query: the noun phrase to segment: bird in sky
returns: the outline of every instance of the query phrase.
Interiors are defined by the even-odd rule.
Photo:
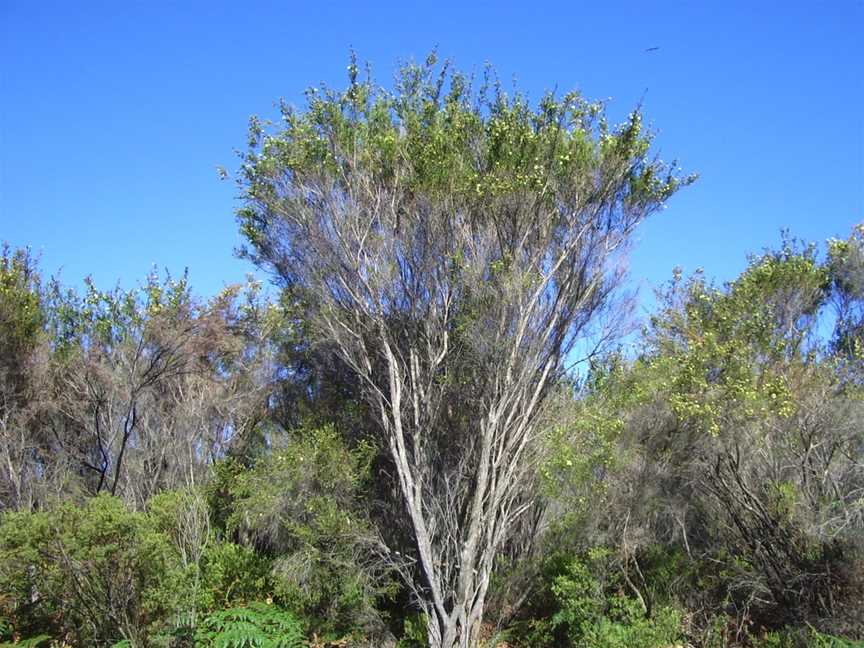
[[[645,49],[646,54],[647,53],[657,51],[661,48],[658,46],[653,46],[655,47],[650,47]]]

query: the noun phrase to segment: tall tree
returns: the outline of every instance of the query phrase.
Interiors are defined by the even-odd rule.
[[[547,94],[536,108],[519,94],[511,98],[489,80],[476,90],[465,76],[436,65],[434,55],[423,65],[402,68],[393,93],[378,89],[369,78],[359,82],[356,61],[349,66],[350,86],[343,92],[313,88],[303,112],[282,105],[283,128],[267,130],[254,118],[240,179],[246,203],[239,213],[240,226],[249,243],[246,253],[258,264],[273,271],[285,286],[309,297],[311,330],[318,341],[332,345],[361,382],[364,397],[376,418],[392,460],[416,548],[412,587],[427,618],[430,647],[475,646],[495,558],[517,521],[533,504],[525,485],[531,483],[544,408],[573,350],[598,331],[599,314],[610,311],[611,297],[622,276],[621,262],[635,227],[691,178],[677,177],[673,167],[649,156],[650,138],[636,109],[619,128],[608,126],[602,106],[572,93],[559,99]]]

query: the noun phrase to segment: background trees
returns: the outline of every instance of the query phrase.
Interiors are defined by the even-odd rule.
[[[45,362],[45,314],[43,309],[40,277],[33,258],[27,250],[12,251],[4,245],[0,262],[0,496],[5,507],[29,509],[38,496],[33,487],[37,466],[50,444],[44,433],[27,433],[28,429],[36,424],[43,399],[43,391],[46,379]]]
[[[6,639],[23,636],[86,645],[185,646],[222,637],[296,636],[301,627],[313,641],[377,645],[428,643],[428,618],[416,613],[402,576],[414,575],[411,527],[400,512],[395,463],[368,432],[376,420],[326,346],[312,347],[298,325],[298,303],[268,304],[255,293],[232,289],[205,305],[194,299],[184,281],[149,279],[135,300],[91,288],[81,298],[42,278],[27,252],[8,252],[5,267],[4,326],[29,333],[7,344],[3,438],[3,515],[0,524],[0,631]],[[844,645],[831,636],[861,637],[862,517],[860,294],[854,283],[862,242],[859,230],[821,249],[787,240],[778,248],[753,257],[745,273],[725,287],[678,274],[659,294],[658,309],[629,352],[596,354],[584,379],[559,380],[540,409],[520,484],[525,514],[508,531],[489,574],[486,613],[478,641],[529,646],[666,646],[674,642],[703,646]],[[450,389],[477,395],[478,328],[453,332],[464,355],[451,369],[454,382],[436,386],[449,408],[439,421],[466,435],[472,422]],[[123,448],[123,420],[101,412],[98,429],[91,416],[102,408],[128,405],[136,353],[149,361],[167,348],[179,364],[137,392],[138,419]],[[93,470],[101,453],[96,430],[100,430],[110,469]]]
[[[661,296],[661,307],[645,331],[640,356],[630,362],[616,360],[596,369],[578,426],[611,419],[606,438],[616,448],[611,458],[599,458],[608,471],[595,481],[576,473],[559,485],[559,492],[601,493],[606,506],[594,504],[595,523],[620,549],[625,571],[635,574],[633,590],[647,600],[653,587],[640,565],[657,544],[685,553],[699,587],[689,591],[691,606],[707,619],[721,606],[735,616],[736,626],[729,633],[739,641],[753,628],[811,624],[837,632],[860,632],[861,549],[862,398],[856,377],[859,365],[849,353],[855,342],[837,343],[851,327],[843,314],[858,307],[836,274],[838,249],[850,261],[861,244],[857,231],[848,241],[829,243],[828,254],[820,259],[816,249],[787,239],[779,250],[754,256],[744,274],[723,288],[712,287],[699,274],[685,281],[678,274]]]
[[[53,282],[43,288],[27,254],[8,255],[4,279],[10,286],[6,293],[4,328],[12,329],[7,344],[3,384],[3,453],[10,492],[2,502],[4,508],[23,509],[42,506],[59,495],[112,493],[138,506],[162,490],[194,485],[203,479],[208,466],[226,453],[230,440],[260,420],[272,370],[270,344],[264,338],[264,305],[258,301],[255,288],[230,287],[207,304],[198,303],[190,294],[186,279],[161,281],[153,274],[140,290],[101,292],[90,283],[83,298]]]

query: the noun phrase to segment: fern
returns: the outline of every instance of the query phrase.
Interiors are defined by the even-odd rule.
[[[202,621],[196,633],[196,645],[211,648],[303,648],[306,644],[302,625],[291,613],[271,605],[260,603],[252,603],[245,607],[233,608],[212,613]]]

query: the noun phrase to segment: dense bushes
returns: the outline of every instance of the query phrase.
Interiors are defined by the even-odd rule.
[[[274,597],[309,620],[312,628],[323,635],[341,635],[359,627],[370,629],[380,626],[381,622],[372,602],[392,589],[383,555],[383,546],[363,509],[361,495],[368,479],[372,448],[365,444],[349,450],[332,426],[301,431],[280,442],[249,470],[234,473],[225,490],[231,512],[225,519],[225,533],[267,557],[272,566],[270,576]]]
[[[864,419],[861,290],[854,267],[863,238],[857,233],[820,260],[815,249],[790,244],[756,258],[738,281],[719,289],[700,278],[676,278],[664,293],[636,357],[613,354],[595,363],[584,382],[562,384],[544,441],[535,506],[519,537],[530,549],[503,555],[494,572],[483,640],[521,646],[602,647],[851,646],[863,636],[864,585],[862,425]],[[363,411],[346,393],[342,417],[330,392],[316,422],[287,431],[261,409],[223,453],[167,465],[191,470],[188,485],[146,492],[130,481],[114,496],[94,487],[96,474],[46,436],[26,436],[41,424],[79,431],[56,399],[37,399],[38,387],[52,384],[71,350],[58,343],[45,324],[75,313],[45,293],[25,254],[7,258],[3,321],[18,341],[3,353],[30,355],[6,364],[2,450],[16,480],[1,491],[4,509],[0,523],[0,641],[87,646],[298,645],[302,635],[319,645],[423,645],[427,621],[414,610],[402,577],[411,570],[410,549],[397,522],[403,511]],[[127,449],[130,474],[159,475],[158,452],[131,433]],[[226,425],[221,413],[182,406]],[[331,417],[353,427],[346,431],[319,421]],[[307,374],[303,409],[315,400]],[[212,435],[195,433],[186,438],[191,447]],[[258,338],[243,354],[264,354]],[[223,363],[220,381],[233,370]],[[284,391],[277,406],[284,415]]]
[[[816,248],[787,240],[781,249],[755,257],[739,279],[719,289],[697,275],[686,281],[680,275],[659,295],[660,307],[645,331],[637,357],[613,356],[594,366],[572,416],[552,437],[556,451],[546,471],[550,497],[570,515],[570,542],[582,550],[599,540],[617,548],[621,573],[631,572],[639,590],[651,590],[658,579],[644,564],[648,554],[676,555],[680,577],[670,594],[684,612],[686,638],[696,645],[746,644],[760,637],[809,627],[824,633],[862,638],[862,488],[864,481],[860,342],[852,342],[849,331],[861,333],[860,288],[832,274],[858,258],[848,250],[862,248],[862,236],[856,232],[848,242],[830,244],[828,256],[820,259]]]
[[[599,648],[660,648],[674,644],[682,635],[680,614],[676,609],[666,606],[657,606],[649,610],[641,593],[627,582],[627,578],[616,563],[614,552],[605,547],[595,547],[578,556],[564,554],[550,557],[543,568],[542,587],[525,609],[529,618],[516,625],[512,635],[513,640],[524,646],[595,646]]]
[[[305,619],[308,631],[335,639],[356,631],[375,632],[382,624],[373,604],[376,596],[385,594],[389,582],[363,547],[376,541],[357,507],[357,493],[369,453],[362,448],[350,453],[331,429],[309,430],[248,469],[224,467],[228,487],[220,493],[214,481],[209,497],[216,509],[208,508],[207,495],[196,490],[166,491],[148,501],[145,511],[132,511],[118,498],[103,494],[77,505],[69,502],[42,511],[5,513],[0,524],[0,592],[4,593],[0,615],[9,625],[7,635],[21,637],[44,635],[79,646],[108,646],[125,639],[131,646],[184,645],[185,640],[231,646],[230,638],[255,626],[257,636],[266,637],[274,627],[292,638],[259,645],[297,646],[299,622],[289,628],[285,617],[267,616],[267,601]],[[219,509],[228,511],[219,524]],[[248,646],[258,646],[257,639],[249,639]]]

